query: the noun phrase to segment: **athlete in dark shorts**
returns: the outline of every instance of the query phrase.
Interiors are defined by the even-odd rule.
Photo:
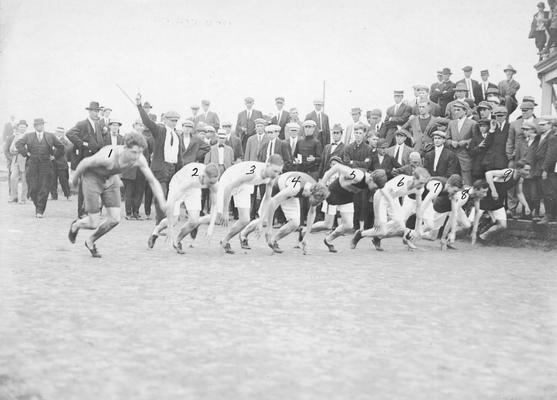
[[[85,209],[89,215],[81,219],[72,221],[68,235],[70,242],[75,243],[79,229],[95,229],[92,235],[85,241],[85,245],[90,251],[92,256],[97,258],[101,257],[96,247],[95,242],[112,229],[120,222],[120,209],[121,203],[120,190],[121,182],[118,174],[134,167],[138,167],[144,175],[152,190],[158,202],[158,207],[165,209],[165,201],[162,189],[149,168],[146,160],[142,153],[147,146],[145,138],[140,134],[133,132],[125,135],[124,140],[124,145],[110,146],[105,146],[94,155],[83,159],[77,167],[72,179],[72,184],[77,185],[78,179],[81,177]],[[104,222],[100,223],[100,212],[103,205],[107,214]]]
[[[490,188],[485,198],[480,201],[480,213],[488,212],[493,220],[495,221],[495,225],[491,226],[487,231],[479,235],[479,239],[485,240],[494,233],[507,227],[507,218],[505,208],[505,201],[508,190],[516,186],[516,194],[519,201],[523,206],[526,214],[530,214],[530,209],[524,196],[522,187],[524,178],[530,174],[531,167],[527,160],[519,160],[516,164],[514,169],[510,168],[499,170],[493,170],[485,172],[486,180]]]
[[[328,204],[338,206],[338,210],[341,214],[341,221],[335,230],[324,238],[324,243],[330,252],[336,253],[337,251],[330,242],[336,238],[352,230],[353,216],[353,208],[354,194],[358,193],[367,188],[372,193],[377,189],[382,189],[387,181],[387,176],[385,171],[381,169],[376,170],[370,173],[338,163],[333,166],[325,173],[320,182],[324,184],[329,181],[331,176],[338,173],[338,177],[329,184],[328,187],[330,193],[326,200]]]
[[[316,208],[327,196],[329,192],[325,186],[315,181],[309,174],[293,171],[282,174],[276,178],[273,187],[273,196],[270,200],[261,217],[263,224],[266,228],[266,237],[268,245],[275,253],[283,253],[278,245],[278,241],[295,231],[300,227],[300,198],[304,197],[309,198],[310,207],[307,216],[307,228],[305,234],[300,242],[304,253],[306,255],[307,241],[307,235],[311,232],[311,228],[316,216]],[[287,223],[283,225],[273,237],[271,237],[272,222],[275,211],[280,205],[286,218]],[[242,248],[249,249],[248,236],[251,232],[255,231],[260,223],[260,219],[255,219],[250,222],[240,234],[240,239]]]

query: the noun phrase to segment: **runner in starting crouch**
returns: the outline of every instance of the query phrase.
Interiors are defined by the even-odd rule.
[[[260,205],[260,210],[263,210],[271,196],[273,180],[282,172],[283,164],[283,159],[279,154],[274,154],[269,157],[267,163],[250,161],[240,162],[231,166],[221,175],[218,186],[216,207],[213,207],[211,211],[211,220],[207,235],[211,237],[216,221],[220,221],[227,226],[229,217],[228,212],[228,208],[231,196],[234,196],[234,203],[238,210],[238,220],[234,224],[221,242],[221,246],[227,254],[234,254],[229,242],[231,238],[238,234],[247,226],[250,221],[250,217],[251,195],[254,191],[254,185],[266,184],[266,191]]]
[[[273,188],[273,196],[268,203],[259,219],[252,220],[244,229],[240,234],[241,247],[245,249],[250,249],[248,242],[248,235],[257,229],[260,224],[260,219],[265,221],[267,245],[276,253],[282,253],[278,241],[295,231],[300,227],[300,198],[305,197],[309,198],[309,203],[310,207],[307,216],[307,227],[306,232],[301,241],[303,252],[306,255],[307,240],[307,236],[310,232],[316,216],[316,208],[329,194],[328,189],[323,185],[315,181],[312,177],[305,173],[293,171],[282,174],[275,181]],[[287,223],[283,225],[273,237],[271,237],[272,222],[275,211],[280,205],[286,218]]]
[[[172,178],[169,185],[169,189],[167,201],[166,216],[155,228],[149,239],[148,244],[149,248],[153,248],[155,242],[161,231],[168,227],[170,240],[174,249],[180,254],[185,254],[181,242],[186,236],[193,233],[201,224],[209,224],[210,220],[209,215],[200,218],[201,204],[201,191],[204,187],[209,189],[212,203],[211,207],[216,207],[216,191],[219,173],[217,165],[213,163],[207,165],[193,162],[186,165],[179,170]],[[180,206],[183,201],[187,211],[188,221],[182,226],[175,239],[174,232],[175,217],[179,214]]]
[[[93,257],[100,258],[101,256],[96,247],[95,242],[115,227],[120,221],[120,215],[121,197],[120,193],[121,181],[118,174],[137,166],[144,175],[152,190],[159,208],[164,209],[166,203],[161,186],[152,173],[142,152],[147,146],[145,138],[140,134],[134,132],[124,135],[124,145],[110,146],[105,146],[95,154],[82,160],[78,165],[72,179],[72,184],[76,186],[81,176],[85,210],[89,214],[81,219],[72,221],[68,235],[70,242],[75,243],[79,229],[94,229],[93,234],[84,242]],[[104,205],[107,216],[104,221],[100,223],[100,210]]]

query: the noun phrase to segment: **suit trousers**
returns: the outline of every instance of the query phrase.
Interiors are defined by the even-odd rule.
[[[50,191],[53,199],[58,199],[58,184],[59,182],[65,197],[70,197],[69,178],[69,173],[68,169],[59,169],[54,166],[53,169],[53,178],[51,187]]]
[[[139,214],[139,210],[142,200],[144,190],[145,186],[145,179],[141,171],[137,171],[136,179],[122,179],[124,185],[125,197],[125,211],[127,216]]]
[[[541,185],[543,193],[545,213],[548,218],[554,222],[557,217],[557,173],[548,173],[547,179],[541,181]]]
[[[177,165],[175,164],[165,162],[162,169],[157,171],[153,171],[154,176],[158,180],[161,185],[165,199],[167,198],[170,180],[176,172]],[[165,211],[161,209],[160,205],[156,205],[156,224],[160,223],[165,216]]]
[[[52,164],[50,159],[44,160],[30,158],[28,161],[26,168],[26,176],[29,188],[29,194],[36,208],[36,213],[44,214],[54,173]]]
[[[19,197],[19,201],[25,201],[27,198],[28,189],[26,176],[25,169],[26,159],[21,155],[17,155],[12,158],[9,183],[10,181],[10,200],[18,200],[18,185],[21,180],[22,186],[21,197]]]
[[[523,184],[523,189],[525,197],[527,201],[528,205],[533,213],[539,213],[541,194],[540,177],[533,177],[531,178],[524,179]]]
[[[258,185],[254,186],[254,191],[251,196],[251,203],[250,218],[251,220],[256,219],[256,215],[258,212],[259,207],[260,203],[260,200],[263,199],[266,190],[266,186],[267,185],[263,184],[262,185]],[[257,197],[257,193],[259,190],[259,200]]]

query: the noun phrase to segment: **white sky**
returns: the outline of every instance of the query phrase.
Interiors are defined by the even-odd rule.
[[[503,68],[510,63],[519,71],[516,77],[522,87],[517,96],[533,95],[539,103],[541,92],[534,67],[538,57],[532,40],[527,39],[532,16],[536,10],[536,1],[483,0],[453,1],[428,0],[366,1],[293,1],[267,2],[254,0],[230,1],[207,0],[199,1],[98,0],[92,3],[79,0],[0,0],[0,119],[5,122],[10,114],[29,120],[44,116],[49,131],[62,124],[67,129],[87,115],[84,108],[92,99],[113,108],[113,117],[122,118],[127,130],[138,113],[114,85],[118,82],[133,98],[138,90],[152,104],[157,115],[172,108],[185,117],[190,115],[190,106],[207,97],[221,119],[235,123],[237,113],[243,109],[243,98],[249,95],[256,99],[256,108],[266,113],[274,112],[274,98],[278,95],[286,96],[286,107],[296,106],[302,115],[312,110],[312,99],[321,96],[323,81],[327,81],[326,110],[333,122],[349,123],[349,108],[358,106],[365,110],[376,108],[384,110],[392,104],[392,89],[404,89],[407,98],[412,98],[412,85],[418,83],[432,85],[437,69],[451,67],[454,81],[461,79],[463,65],[473,65],[476,80],[481,69],[489,69],[494,83],[504,79]]]

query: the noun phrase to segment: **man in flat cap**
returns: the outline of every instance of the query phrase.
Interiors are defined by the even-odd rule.
[[[255,133],[248,138],[246,143],[244,157],[244,161],[259,161],[259,154],[261,150],[266,144],[268,140],[265,134],[265,128],[267,125],[267,121],[262,118],[258,118],[254,121]],[[259,191],[259,199],[263,199],[265,193],[266,187],[265,185],[254,185],[254,191],[251,196],[250,219],[256,219],[256,214],[259,208],[258,195]]]
[[[109,140],[108,132],[104,132],[99,121],[99,117],[100,107],[99,103],[95,101],[91,101],[88,107],[84,108],[88,111],[88,117],[84,120],[77,122],[75,126],[68,130],[66,135],[73,145],[73,150],[70,162],[71,169],[74,171],[83,158],[89,157],[97,152],[105,145],[105,141]],[[86,214],[83,205],[83,197],[81,183],[78,188],[78,198],[77,209],[78,217],[81,218]]]
[[[506,75],[506,79],[498,83],[498,88],[500,93],[503,97],[505,102],[505,106],[508,111],[508,115],[511,115],[518,106],[518,101],[516,97],[517,92],[520,88],[520,84],[514,79],[514,75],[518,72],[511,66],[513,65],[509,65],[503,70]]]
[[[455,114],[452,106],[457,102],[464,102],[468,97],[469,93],[465,83],[461,82],[455,86],[454,92],[455,96],[455,100],[454,100],[447,104],[445,113],[445,117],[449,119],[455,119]]]
[[[280,96],[275,98],[275,103],[277,111],[275,115],[271,118],[271,124],[278,125],[282,128],[279,135],[279,139],[284,140],[285,138],[285,125],[289,122],[290,118],[289,112],[283,109],[285,101],[284,97]]]
[[[182,123],[182,132],[181,137],[183,150],[182,155],[182,165],[186,165],[192,162],[197,162],[201,163],[204,162],[205,156],[211,147],[205,141],[201,140],[194,130],[194,122],[187,120]]]
[[[409,160],[409,156],[413,149],[405,144],[406,140],[411,137],[411,133],[403,128],[402,128],[395,133],[395,144],[387,149],[387,154],[391,155],[400,166],[408,164]]]
[[[478,81],[471,79],[471,76],[473,69],[471,66],[466,66],[462,68],[464,74],[464,78],[456,82],[457,87],[459,83],[464,83],[468,90],[468,98],[472,99],[476,105],[482,100],[480,100],[481,96],[481,88]]]
[[[437,71],[437,82],[433,83],[430,88],[430,100],[438,105],[440,93],[441,95],[440,87],[443,80],[443,76],[442,71]]]
[[[142,106],[141,99],[141,94],[137,93],[136,102],[140,117],[143,123],[149,130],[153,136],[153,149],[151,167],[153,174],[162,187],[163,193],[166,199],[168,192],[168,185],[172,177],[182,166],[182,162],[183,144],[176,130],[176,126],[180,117],[178,113],[174,111],[170,111],[166,112],[162,120],[163,124],[158,124],[151,120]],[[156,207],[156,224],[157,226],[164,217],[164,211]]]
[[[242,144],[240,140],[235,133],[232,133],[232,123],[228,121],[224,121],[222,124],[222,128],[224,129],[226,136],[226,140],[225,144],[229,146],[233,149],[234,154],[233,163],[239,162],[243,160],[243,151]]]
[[[323,100],[319,99],[315,99],[313,103],[314,105],[314,110],[306,115],[305,121],[312,120],[316,123],[316,127],[315,138],[320,141],[322,147],[331,142],[330,141],[330,135],[329,118],[327,114],[325,114],[323,108],[324,104]]]
[[[510,123],[508,137],[506,147],[506,154],[509,161],[509,168],[514,168],[514,162],[519,160],[516,156],[516,150],[522,143],[524,139],[521,128],[524,122],[531,122],[537,124],[539,120],[534,115],[534,103],[529,101],[523,102],[520,106],[521,112],[521,117]]]
[[[452,107],[455,119],[450,121],[447,130],[447,145],[453,149],[457,156],[462,173],[463,180],[465,185],[470,186],[472,185],[471,167],[471,157],[467,148],[472,138],[473,133],[477,128],[477,122],[466,117],[467,104],[459,100],[454,103]]]
[[[197,116],[198,120],[195,122],[203,122],[208,125],[212,126],[216,130],[220,128],[220,122],[218,116],[215,112],[209,110],[210,104],[209,100],[203,99],[205,100],[201,100],[202,109],[202,113]]]
[[[290,156],[291,162],[284,166],[284,171],[292,171],[297,169],[294,163],[294,158],[298,140],[300,140],[300,125],[295,122],[288,122],[285,128],[285,133],[286,137],[285,142],[288,144],[291,157]]]
[[[303,122],[303,129],[304,131],[297,143],[293,159],[296,164],[298,171],[304,172],[316,179],[318,178],[318,174],[321,156],[323,151],[323,148],[320,141],[316,138],[317,124],[314,120],[309,119]]]
[[[478,93],[479,97],[476,99],[477,105],[478,103],[483,101],[487,101],[487,90],[490,88],[498,89],[497,85],[493,83],[489,82],[489,71],[487,70],[482,70],[480,73],[481,81],[479,82],[480,90]]]
[[[353,107],[350,112],[352,120],[347,126],[344,135],[342,139],[345,144],[347,145],[355,141],[355,139],[353,135],[354,127],[359,124],[364,124],[367,132],[368,125],[361,120],[362,111],[359,107]],[[331,143],[332,141],[332,133],[331,135]]]
[[[238,114],[235,130],[237,137],[241,140],[244,151],[246,148],[248,138],[255,134],[255,120],[259,118],[263,118],[262,112],[253,108],[254,103],[254,99],[251,97],[246,97],[244,101],[245,103],[246,109],[242,111]]]
[[[412,106],[412,115],[418,116],[420,114],[419,109],[419,104],[423,102],[427,102],[429,106],[429,114],[435,117],[439,117],[441,111],[439,105],[435,103],[429,99],[429,88],[425,85],[420,84],[413,86],[416,94],[416,98]]]
[[[387,109],[385,121],[386,130],[382,136],[386,141],[388,147],[392,146],[394,143],[395,132],[407,122],[412,114],[412,108],[403,102],[404,94],[403,90],[394,90],[394,98],[395,104]]]
[[[508,167],[508,159],[506,153],[506,144],[508,140],[510,125],[507,119],[508,115],[506,107],[500,106],[493,109],[493,115],[495,116],[495,120],[490,120],[490,124],[488,134],[490,140],[487,140],[486,151],[484,158],[484,170],[500,170]]]
[[[437,104],[441,107],[441,115],[445,115],[447,104],[453,100],[454,100],[454,90],[456,85],[450,79],[452,73],[449,68],[443,68],[442,73],[442,81],[438,88]]]
[[[34,132],[27,133],[20,139],[15,144],[18,153],[28,158],[26,165],[26,178],[29,190],[29,195],[35,206],[35,214],[37,218],[43,218],[54,173],[52,161],[59,155],[65,151],[64,146],[53,133],[43,131],[45,122],[41,117],[34,119]]]
[[[440,131],[436,131],[432,133],[434,146],[433,150],[424,155],[424,168],[427,169],[431,176],[438,177],[443,177],[447,178],[452,175],[459,173],[459,167],[458,160],[454,152],[446,147],[446,132]]]
[[[263,162],[267,162],[271,155],[276,154],[281,155],[285,165],[290,164],[291,160],[291,156],[290,149],[287,143],[279,138],[279,135],[281,130],[280,125],[275,124],[271,124],[266,127],[266,137],[267,141],[264,143],[259,152],[259,161]]]

